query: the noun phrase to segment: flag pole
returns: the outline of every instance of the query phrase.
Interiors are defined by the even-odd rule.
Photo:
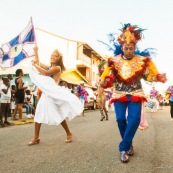
[[[34,41],[37,47],[36,35],[35,32],[35,28],[34,28],[32,16],[31,16],[30,20],[31,19],[32,28],[33,26],[34,36],[35,40]]]

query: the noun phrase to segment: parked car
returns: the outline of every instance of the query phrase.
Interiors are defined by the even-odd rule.
[[[96,95],[95,95],[93,90],[91,88],[85,87],[85,89],[88,93],[88,101],[89,102],[85,103],[85,108],[89,109],[89,108],[93,109],[93,110],[97,108],[96,101]]]

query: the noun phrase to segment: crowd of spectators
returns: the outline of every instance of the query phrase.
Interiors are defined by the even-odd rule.
[[[19,120],[22,121],[27,121],[25,120],[34,118],[35,111],[36,107],[38,101],[41,96],[41,91],[38,87],[34,85],[30,90],[27,85],[25,87],[23,82],[22,85],[24,92],[24,99],[22,103],[22,113],[21,117],[17,118],[16,114],[18,110],[15,113],[16,105],[16,87],[18,87],[18,85],[11,85],[11,81],[13,80],[13,76],[10,74],[1,78],[2,79],[2,83],[0,87],[0,99],[0,108],[1,106],[0,113],[0,127],[3,127],[8,126],[13,124],[8,121],[9,116],[10,117],[11,117],[13,121]],[[163,106],[165,106],[169,105],[169,102],[167,102],[166,98],[156,90],[155,91],[155,87],[153,87],[151,91],[148,99],[148,103],[145,105],[151,108],[151,112],[155,112],[159,109],[163,110]],[[70,84],[69,84],[65,81],[60,81],[59,85],[65,88],[70,92],[77,95],[77,86]],[[107,111],[108,109],[108,105],[109,99],[106,100],[108,100],[106,105]],[[108,96],[108,93],[105,94]]]

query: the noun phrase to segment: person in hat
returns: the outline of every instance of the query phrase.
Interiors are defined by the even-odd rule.
[[[119,130],[121,135],[122,139],[119,145],[120,157],[121,162],[126,163],[129,161],[129,157],[134,155],[133,143],[133,139],[140,123],[141,116],[142,102],[146,101],[146,97],[142,88],[141,79],[143,79],[149,82],[166,82],[166,73],[160,74],[151,58],[150,59],[149,54],[145,54],[145,52],[140,52],[136,47],[137,43],[142,37],[142,33],[143,29],[139,28],[137,25],[125,24],[121,30],[122,32],[118,38],[114,45],[117,49],[114,52],[115,57],[108,59],[107,65],[105,69],[101,75],[101,84],[103,88],[111,87],[113,82],[115,87],[114,93],[111,100],[111,103],[114,104],[115,112]],[[116,39],[109,38],[113,41]],[[126,116],[126,109],[127,111],[127,119]]]
[[[156,87],[152,87],[152,90],[150,92],[150,97],[153,101],[155,103],[153,109],[151,109],[151,112],[155,112],[159,109],[159,105],[158,98],[159,92],[154,88]]]
[[[76,95],[80,100],[83,105],[84,106],[87,101],[87,97],[88,95],[87,91],[85,89],[84,83],[85,85],[84,81],[81,81],[79,84],[79,86],[77,86],[76,91]],[[84,116],[84,111],[83,109],[82,115]]]

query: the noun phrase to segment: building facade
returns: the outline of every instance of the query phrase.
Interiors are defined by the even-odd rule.
[[[50,55],[54,49],[58,49],[63,55],[64,64],[65,64],[67,70],[76,70],[86,79],[85,82],[87,82],[89,86],[95,87],[99,77],[98,74],[98,65],[103,58],[101,55],[100,55],[92,48],[86,43],[65,38],[40,29],[36,29],[37,45],[38,43],[39,50],[39,54],[41,62],[48,64],[49,64]],[[77,80],[75,83],[78,82]],[[68,75],[70,75],[69,72]]]

